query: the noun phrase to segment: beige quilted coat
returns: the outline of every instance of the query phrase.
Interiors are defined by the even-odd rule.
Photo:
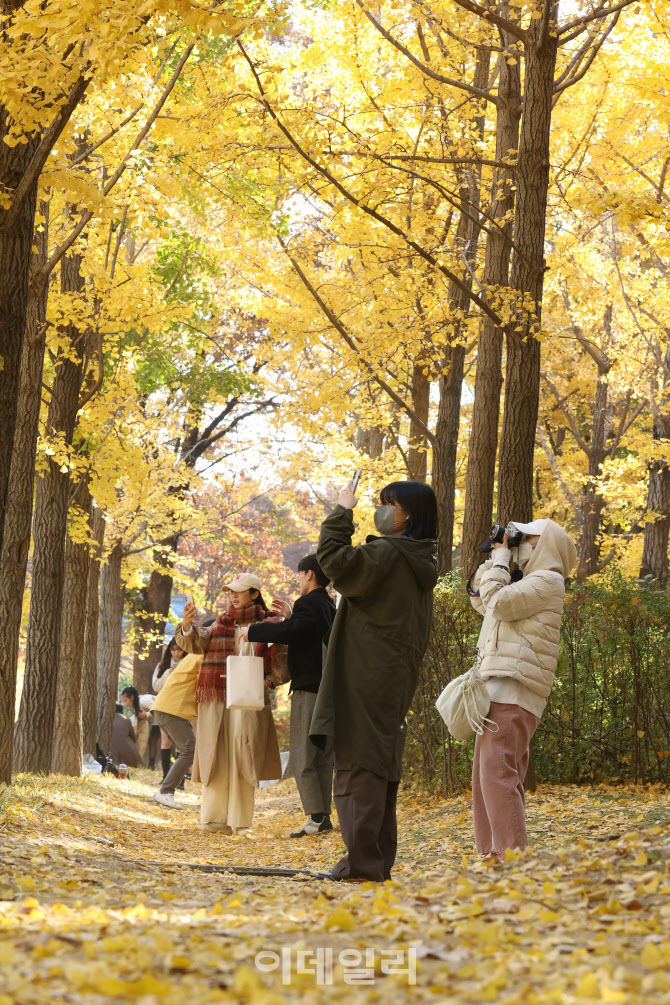
[[[530,558],[525,567],[523,579],[512,584],[509,567],[510,552],[504,549],[495,550],[492,558],[480,567],[472,581],[480,596],[472,598],[473,607],[485,616],[477,647],[482,654],[481,673],[483,677],[512,677],[543,698],[549,695],[555,676],[559,650],[560,628],[565,592],[564,580],[569,574],[576,560],[576,548],[566,532],[556,522],[548,521]]]

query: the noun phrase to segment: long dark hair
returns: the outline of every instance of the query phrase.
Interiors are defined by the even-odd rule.
[[[157,677],[160,678],[170,667],[172,659],[171,651],[173,643],[176,643],[176,639],[174,636],[169,642],[165,648],[157,667]]]
[[[380,498],[383,505],[389,505],[398,504],[408,515],[407,525],[404,532],[406,536],[416,540],[429,539],[437,539],[438,523],[437,503],[434,491],[430,486],[422,482],[412,481],[397,481],[386,486],[380,493]]]
[[[139,692],[134,686],[129,686],[124,688],[120,695],[130,697],[132,697],[134,710],[135,715],[139,715],[141,710],[139,700]]]

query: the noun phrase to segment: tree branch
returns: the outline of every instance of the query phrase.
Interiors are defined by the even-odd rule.
[[[565,399],[561,397],[560,393],[555,385],[544,371],[541,371],[541,376],[545,381],[552,392],[558,405],[569,424],[572,433],[578,445],[589,458],[591,454],[591,449],[583,438],[580,432],[574,416],[570,409],[565,404]]]
[[[549,31],[551,20],[551,13],[554,6],[554,0],[544,0],[544,5],[542,15],[542,20],[539,37],[538,45],[539,49],[545,46],[549,37]]]
[[[11,205],[6,214],[0,227],[4,231],[10,229],[14,226],[32,186],[36,183],[56,142],[75,109],[81,100],[92,78],[86,77],[82,74],[73,86],[65,103],[61,107],[56,117],[44,133],[27,169],[14,192]]]
[[[92,387],[80,398],[77,409],[78,412],[96,395],[102,386],[104,379],[104,361],[103,338],[102,334],[98,329],[96,349],[98,360],[98,375]]]
[[[576,28],[576,33],[564,39],[559,44],[564,44],[576,37],[581,33],[585,25],[595,20],[598,20],[621,10],[639,0],[621,0],[616,5],[607,7],[602,6],[590,14],[572,21],[560,27],[558,34],[559,39],[560,37]]]
[[[72,161],[70,166],[74,167],[78,165],[88,158],[96,150],[110,139],[134,118],[144,106],[144,102],[142,102],[117,126],[111,129],[100,139],[86,149]]]
[[[184,66],[195,46],[194,42],[187,47],[174,72],[172,77],[144,126],[138,134],[129,150],[115,171],[102,190],[102,195],[106,197],[124,173],[133,154],[139,147],[148,133],[178,80]],[[94,211],[86,210],[71,233],[53,253],[45,265],[36,272],[31,282],[37,290],[46,283],[53,269],[72,246],[93,217]]]
[[[622,418],[621,422],[610,451],[610,455],[613,459],[624,435],[640,414],[642,413],[649,403],[647,399],[643,399],[635,408],[626,421],[626,412]]]
[[[498,98],[489,92],[476,87],[465,82],[444,76],[431,69],[415,57],[401,42],[394,38],[366,8],[362,0],[355,1],[367,18],[384,38],[414,64],[425,75],[437,81],[465,91],[475,96],[489,101],[497,106]]]
[[[586,61],[577,73],[577,69],[581,64],[583,56],[578,61],[575,68],[575,72],[562,83],[555,83],[552,94],[557,95],[561,93],[566,89],[580,81],[586,74],[590,68],[602,46],[616,25],[621,13],[617,12],[612,20],[600,37],[591,47],[591,51],[587,52],[589,48],[588,44],[583,52],[588,53]]]
[[[581,326],[574,321],[571,311],[571,306],[567,287],[563,284],[562,293],[562,297],[565,309],[570,321],[570,326],[576,338],[588,354],[589,354],[596,364],[600,373],[605,374],[609,372],[611,368],[611,361],[598,347],[584,336]]]
[[[361,361],[373,380],[386,392],[397,405],[403,409],[426,437],[431,444],[435,445],[435,435],[411,407],[384,380],[377,375],[372,365],[364,357],[345,327],[321,297],[290,252],[281,236],[277,234],[277,240],[290,262],[294,270],[321,310],[349,347]]]
[[[572,508],[577,512],[579,507],[576,499],[564,479],[552,450],[538,421],[536,428],[537,434],[551,466]]]
[[[264,107],[299,155],[346,198],[352,204],[400,238],[422,258],[448,279],[489,317],[493,321],[494,325],[507,333],[509,327],[481,296],[473,292],[467,283],[460,277],[444,266],[429,252],[408,236],[403,230],[381,214],[377,210],[365,205],[361,199],[357,199],[329,170],[321,165],[304,150],[281,121],[267,99],[256,68],[240,41],[236,39],[237,44],[249,66],[256,82]]]
[[[467,11],[478,15],[487,21],[495,25],[503,31],[507,32],[520,40],[526,44],[529,40],[529,34],[527,30],[499,15],[483,7],[480,3],[474,2],[474,0],[453,0],[458,6]]]
[[[247,411],[236,416],[225,428],[210,436],[205,440],[201,439],[198,442],[186,456],[194,455],[196,460],[204,454],[210,446],[232,431],[246,418],[256,414],[261,411],[267,408],[275,408],[279,405],[272,399],[268,399],[257,403],[255,407]]]

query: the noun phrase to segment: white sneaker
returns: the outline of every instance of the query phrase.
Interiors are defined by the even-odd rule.
[[[333,830],[329,815],[325,815],[321,822],[314,821],[311,816],[307,817],[303,827],[299,830],[290,834],[290,838],[298,838],[319,833],[322,833]]]
[[[153,797],[153,801],[165,806],[175,809],[182,809],[181,804],[177,801],[172,793],[163,793],[159,791]]]

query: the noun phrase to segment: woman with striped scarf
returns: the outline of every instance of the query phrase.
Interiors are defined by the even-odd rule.
[[[263,657],[265,666],[265,707],[259,711],[226,708],[226,662],[228,655],[240,655],[240,630],[269,617],[269,611],[262,597],[260,580],[252,574],[239,574],[224,588],[230,592],[229,607],[206,628],[193,625],[198,612],[193,602],[185,605],[182,626],[178,626],[175,635],[177,644],[187,652],[204,656],[195,691],[198,713],[193,780],[202,782],[200,827],[205,830],[241,834],[252,828],[255,790],[261,780],[281,778],[281,765],[277,735],[268,696],[269,690],[282,682],[279,649],[286,648],[262,643],[255,646],[255,655]]]

